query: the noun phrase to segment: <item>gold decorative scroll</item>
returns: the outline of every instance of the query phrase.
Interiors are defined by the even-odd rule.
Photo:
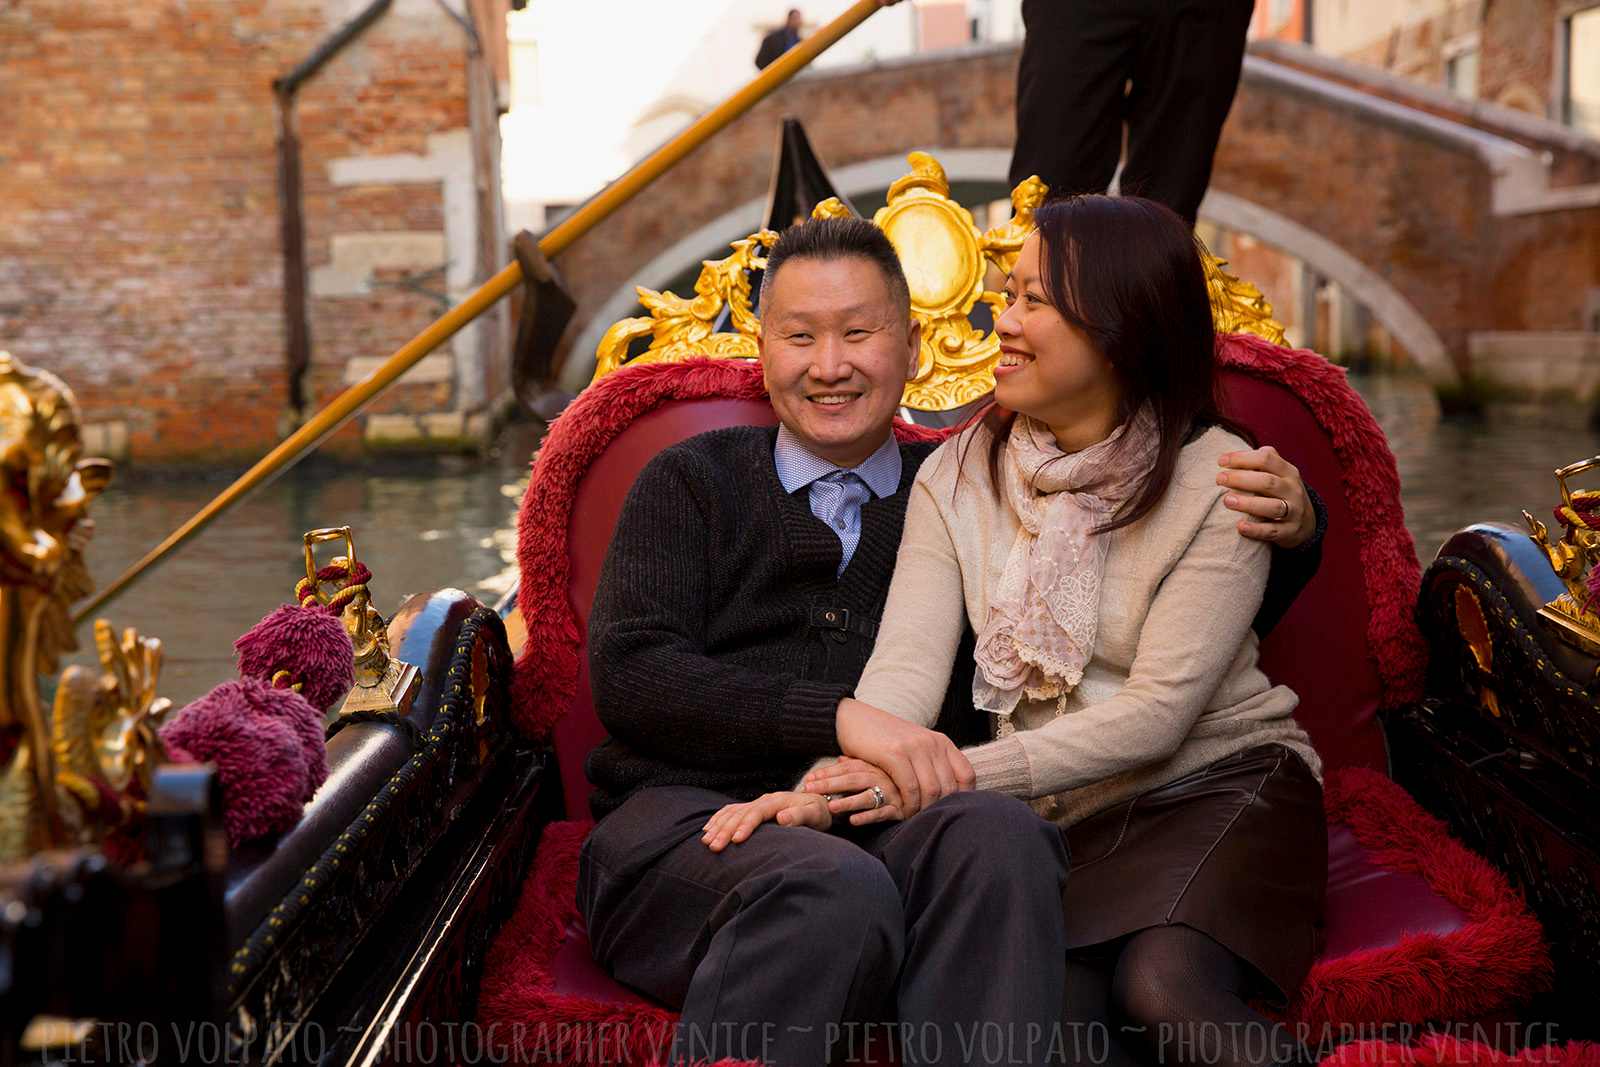
[[[1600,510],[1600,491],[1572,489],[1568,481],[1582,474],[1600,468],[1600,455],[1567,466],[1555,471],[1561,498],[1557,513],[1566,530],[1563,537],[1552,539],[1544,523],[1525,510],[1522,514],[1529,526],[1532,538],[1545,554],[1556,575],[1563,581],[1566,591],[1540,609],[1539,614],[1568,642],[1593,655],[1600,655],[1600,599],[1591,592],[1588,581],[1593,568],[1600,567],[1600,527],[1593,519]]]
[[[705,260],[695,287],[696,298],[688,299],[638,286],[639,300],[650,315],[623,319],[608,329],[598,346],[595,381],[627,362],[637,364],[678,361],[693,356],[757,359],[759,323],[752,309],[749,271],[763,269],[766,261],[758,249],[769,248],[778,238],[772,231],[763,230],[731,245],[734,252],[722,260]],[[628,361],[627,355],[630,343],[645,336],[652,337],[648,350]],[[730,311],[731,333],[715,332],[715,325],[725,305]]]
[[[7,489],[0,493],[0,763],[0,861],[18,860],[37,850],[83,843],[125,823],[144,803],[154,765],[164,757],[155,731],[171,704],[155,695],[162,655],[160,643],[127,630],[118,638],[105,620],[96,620],[95,633],[100,669],[71,666],[61,674],[48,710],[41,696],[39,676],[56,673],[62,655],[76,648],[70,605],[92,589],[83,553],[92,528],[88,506],[111,479],[111,466],[107,460],[83,457],[80,419],[72,392],[53,374],[27,366],[0,351],[0,471]]]
[[[906,387],[902,403],[916,410],[947,411],[979,399],[992,390],[999,346],[996,335],[975,328],[968,316],[982,301],[996,318],[1004,311],[1003,295],[985,286],[989,264],[1009,274],[1049,189],[1036,175],[1013,190],[1011,219],[985,232],[978,229],[969,211],[950,198],[948,181],[941,165],[928,153],[912,152],[908,158],[911,170],[889,187],[886,205],[872,218],[896,246],[909,283],[912,313],[922,326],[921,354],[916,374]],[[626,363],[672,362],[693,356],[758,359],[759,321],[752,308],[749,272],[765,268],[764,253],[778,238],[766,229],[733,244],[728,258],[704,261],[692,300],[640,287],[637,292],[649,315],[621,320],[607,331],[597,349],[595,381]],[[1284,329],[1272,317],[1272,310],[1258,288],[1224,271],[1225,262],[1208,256],[1205,269],[1218,330],[1251,333],[1281,345]],[[850,210],[832,197],[814,207],[812,218],[844,216]],[[628,360],[629,345],[649,336],[647,350]],[[714,327],[726,307],[731,332],[717,332]]]
[[[1279,346],[1286,343],[1285,329],[1273,316],[1273,309],[1258,287],[1226,271],[1227,261],[1206,253],[1204,259],[1215,328],[1220,332],[1253,334]]]

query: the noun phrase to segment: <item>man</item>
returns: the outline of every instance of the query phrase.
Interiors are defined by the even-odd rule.
[[[1056,195],[1105,192],[1123,153],[1124,123],[1127,131],[1126,158],[1119,184],[1121,192],[1162,201],[1193,225],[1210,178],[1216,146],[1237,89],[1254,0],[1126,0],[1112,5],[1090,0],[1022,0],[1025,36],[1018,74],[1016,141],[1010,171],[1012,186],[1037,173]]]
[[[1015,146],[1008,176],[1012,187],[1037,174],[1055,196],[1106,192],[1122,157],[1126,125],[1126,158],[1119,184],[1120,192],[1161,201],[1193,224],[1210,179],[1217,142],[1236,93],[1254,0],[1021,0],[1025,34],[1018,72]],[[880,6],[892,6],[901,0],[879,0]]]
[[[798,9],[790,9],[787,13],[785,24],[773,30],[765,35],[759,47],[755,62],[758,69],[764,69],[797,44],[801,38],[802,15]]]
[[[583,849],[578,892],[597,958],[621,980],[683,1011],[674,1058],[749,1057],[785,1065],[818,1065],[854,1034],[845,1024],[898,1018],[902,1063],[989,1063],[974,1035],[996,1024],[1012,1035],[1051,1034],[1062,1006],[1064,947],[1059,897],[1067,865],[1059,831],[1012,798],[969,791],[973,772],[954,742],[848,698],[868,658],[890,580],[912,478],[932,446],[900,446],[890,431],[904,385],[916,366],[921,331],[910,315],[905,276],[885,235],[863,219],[815,220],[787,230],[769,256],[762,289],[761,365],[780,427],[715,430],[665,450],[640,473],[619,520],[590,616],[591,671],[596,709],[612,737],[588,761],[598,825]],[[817,758],[844,752],[890,773],[902,797],[905,820],[858,828],[834,822],[824,798],[791,791]],[[1247,471],[1274,495],[1264,512],[1286,511],[1280,542],[1303,541],[1310,512],[1296,472]],[[969,662],[952,682],[940,722],[954,731],[983,720],[971,711]],[[997,1051],[1029,1064],[1043,1059],[1044,1048],[1022,1043]],[[717,818],[734,801],[748,802],[749,819]]]

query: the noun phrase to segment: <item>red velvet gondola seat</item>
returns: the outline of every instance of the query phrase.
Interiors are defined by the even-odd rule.
[[[1549,980],[1550,965],[1539,926],[1502,875],[1463,847],[1387,777],[1385,743],[1375,714],[1420,697],[1425,648],[1411,616],[1420,576],[1412,541],[1403,523],[1395,464],[1379,428],[1340,370],[1312,352],[1288,350],[1245,335],[1227,335],[1222,346],[1228,411],[1294,462],[1327,503],[1329,522],[1320,572],[1262,647],[1265,669],[1301,694],[1299,717],[1324,758],[1331,833],[1325,949],[1289,1014],[1311,1025],[1467,1019],[1505,1012]],[[528,735],[553,738],[568,812],[587,816],[584,756],[603,736],[590,699],[585,637],[590,602],[615,519],[635,474],[658,450],[684,437],[719,426],[775,422],[754,366],[732,361],[696,360],[623,369],[586,390],[555,424],[536,462],[519,521],[520,605],[529,633],[518,667],[516,716]],[[612,981],[591,960],[574,901],[576,855],[587,825],[576,821],[550,825],[514,916],[491,948],[480,999],[482,1022],[523,1027],[525,1056],[538,1036],[606,1026],[628,1035],[627,1062],[642,1062],[672,1018],[669,1012]],[[564,1053],[584,1063],[585,1050],[573,1044]],[[903,426],[900,432],[923,437],[931,431]]]

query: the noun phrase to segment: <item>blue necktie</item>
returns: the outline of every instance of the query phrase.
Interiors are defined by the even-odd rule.
[[[859,542],[861,532],[860,507],[871,498],[871,490],[860,477],[851,471],[835,470],[811,483],[809,497],[810,511],[834,530],[842,544],[842,557],[836,576],[843,574]]]

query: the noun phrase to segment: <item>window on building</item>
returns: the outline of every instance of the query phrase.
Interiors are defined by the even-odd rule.
[[[1600,137],[1600,5],[1574,13],[1565,19],[1562,26],[1564,82],[1562,98],[1562,119],[1566,124]]]
[[[1478,95],[1479,50],[1476,46],[1460,50],[1446,60],[1446,85],[1451,92],[1464,98],[1475,99]]]

